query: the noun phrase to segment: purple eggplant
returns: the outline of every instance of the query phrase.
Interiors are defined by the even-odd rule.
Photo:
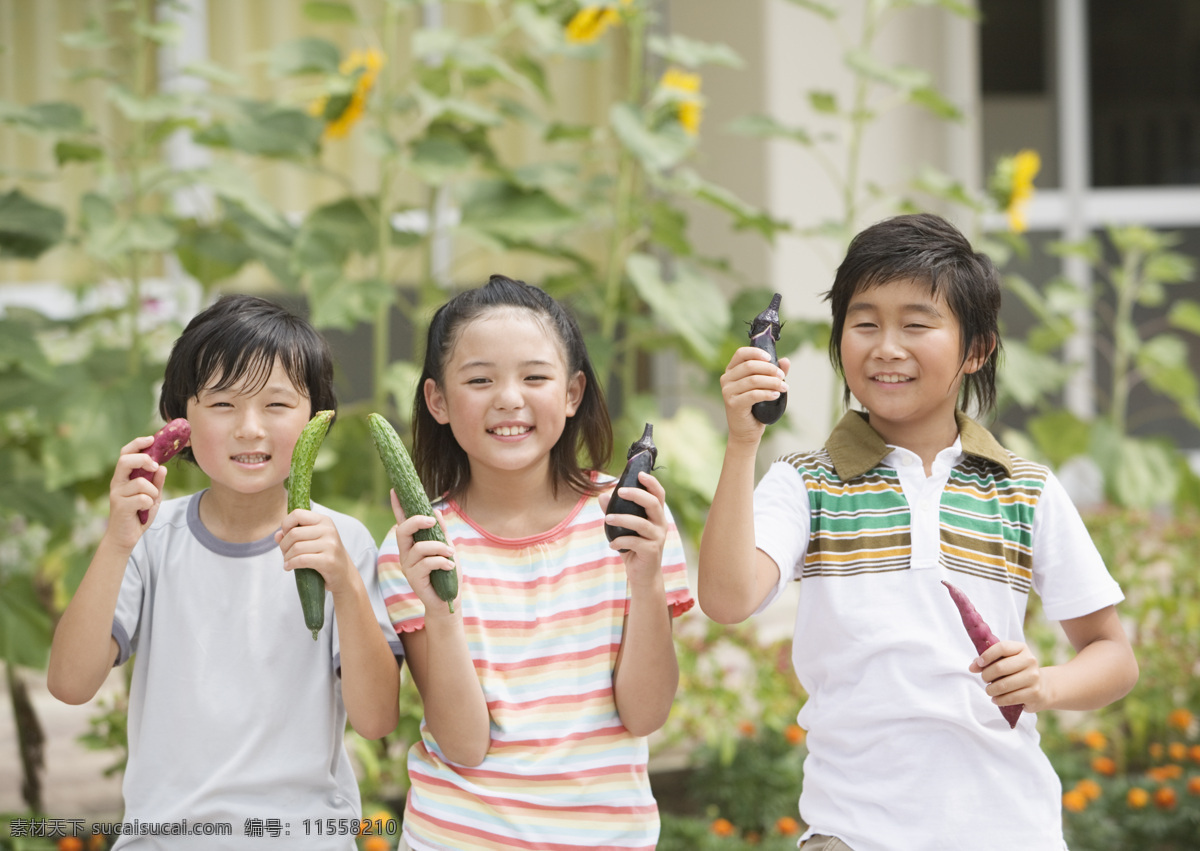
[[[768,307],[753,320],[749,334],[751,345],[768,353],[772,365],[778,365],[776,345],[780,335],[781,323],[778,311],[782,295],[775,293]],[[760,422],[769,425],[775,423],[782,417],[787,405],[787,393],[783,392],[777,399],[758,402],[751,407],[752,415]]]
[[[645,518],[647,513],[642,506],[618,496],[617,491],[623,487],[636,487],[645,490],[638,478],[640,472],[652,472],[657,456],[657,449],[652,440],[653,424],[646,423],[642,437],[631,445],[627,455],[627,463],[617,482],[608,506],[606,515],[633,515]],[[638,534],[629,529],[606,522],[604,530],[609,541],[624,536]]]

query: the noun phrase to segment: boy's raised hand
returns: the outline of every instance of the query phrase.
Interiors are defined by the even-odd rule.
[[[755,403],[773,400],[789,390],[785,379],[790,366],[789,358],[780,358],[778,367],[772,364],[767,353],[755,347],[746,346],[736,350],[721,379],[722,393],[729,430],[729,442],[758,443],[766,427],[755,418],[750,409]]]
[[[642,507],[647,513],[645,518],[630,514],[606,515],[606,521],[611,525],[616,525],[637,533],[616,538],[609,543],[613,549],[626,550],[622,554],[630,584],[656,581],[661,584],[661,566],[667,531],[667,523],[665,507],[665,490],[660,482],[651,474],[643,471],[638,474],[638,481],[646,489],[630,487],[620,489],[619,496]],[[606,512],[614,491],[599,495],[600,508]]]
[[[153,521],[161,501],[163,486],[167,472],[166,466],[158,464],[145,452],[155,441],[154,435],[136,437],[122,448],[110,484],[110,516],[106,533],[115,544],[131,549]],[[151,478],[131,477],[136,469],[145,469],[153,474]],[[147,524],[142,524],[138,517],[138,510],[150,512]]]
[[[275,538],[283,553],[285,570],[290,571],[299,568],[315,569],[323,577],[327,591],[336,596],[347,590],[352,590],[354,581],[359,579],[357,569],[344,547],[332,518],[327,515],[304,509],[296,509],[285,517]]]
[[[406,579],[425,607],[426,616],[444,614],[450,615],[449,608],[433,589],[429,576],[433,570],[454,568],[454,551],[451,545],[436,540],[414,541],[414,535],[418,530],[431,528],[442,522],[441,513],[435,510],[435,516],[417,515],[407,518],[393,489],[390,493],[391,506],[398,525],[393,530],[398,546],[400,567]],[[461,614],[461,608],[456,597],[454,611]]]

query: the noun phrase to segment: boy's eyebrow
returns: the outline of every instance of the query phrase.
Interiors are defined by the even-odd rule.
[[[919,312],[934,317],[942,318],[943,314],[934,303],[926,302],[916,302],[900,306],[902,311],[911,312]],[[862,301],[857,301],[850,304],[847,309],[847,314],[856,312],[876,309],[876,305],[870,302]]]

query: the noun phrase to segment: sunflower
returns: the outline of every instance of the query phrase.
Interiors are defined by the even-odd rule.
[[[702,105],[699,95],[701,79],[698,74],[686,72],[676,68],[670,68],[663,74],[659,84],[662,89],[672,94],[678,105],[677,117],[686,132],[693,136],[698,133],[702,115]]]
[[[586,44],[596,41],[612,26],[619,24],[622,15],[616,6],[586,5],[577,12],[566,25],[566,37],[569,43]],[[621,5],[628,6],[633,0],[621,0]]]
[[[365,110],[367,98],[385,61],[384,54],[374,49],[352,51],[339,65],[339,73],[351,86],[349,92],[324,96],[314,101],[309,108],[310,114],[321,118],[327,123],[323,134],[327,138],[343,138],[361,118]]]

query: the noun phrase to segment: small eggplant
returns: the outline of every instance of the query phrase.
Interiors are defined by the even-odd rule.
[[[616,514],[633,515],[645,518],[647,513],[642,506],[618,496],[616,491],[623,487],[636,487],[646,490],[637,478],[640,472],[651,472],[657,457],[657,449],[652,440],[653,425],[647,423],[641,438],[631,445],[627,455],[627,463],[615,486],[607,510],[606,516]],[[606,523],[605,532],[610,542],[619,537],[638,534],[626,528]]]
[[[781,326],[778,310],[781,300],[781,294],[775,293],[768,307],[753,320],[749,334],[751,345],[768,353],[772,365],[778,365],[778,359],[775,345],[779,338]],[[777,399],[758,402],[753,405],[751,411],[753,415],[759,422],[769,425],[778,421],[784,413],[787,403],[787,393],[783,392]]]

